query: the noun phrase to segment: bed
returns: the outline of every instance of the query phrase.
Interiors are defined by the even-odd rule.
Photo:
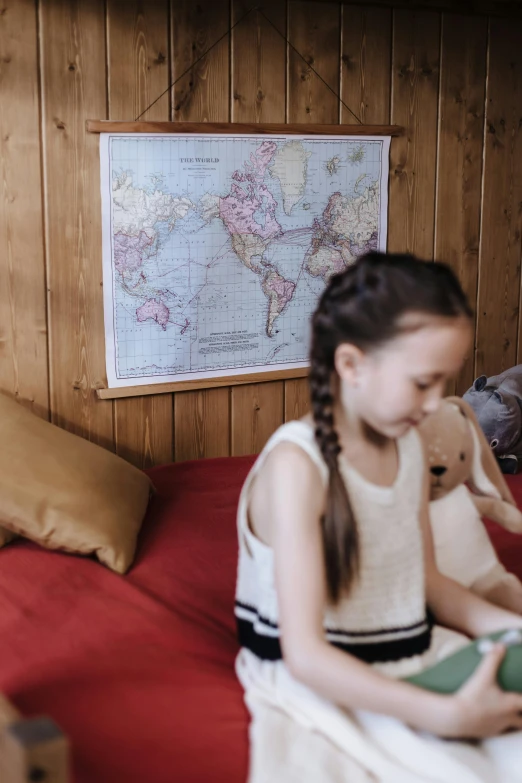
[[[149,473],[157,489],[141,532],[137,561],[126,577],[118,576],[91,559],[46,551],[31,543],[19,540],[0,551],[0,689],[20,714],[5,715],[10,706],[4,704],[4,735],[15,727],[28,748],[36,734],[23,726],[40,726],[39,751],[26,770],[3,778],[9,783],[30,780],[66,783],[244,783],[247,773],[247,715],[233,667],[237,647],[233,611],[237,547],[236,543],[235,512],[239,490],[254,457],[239,457],[186,462],[154,468]],[[487,525],[504,565],[522,577],[522,540],[493,525]],[[45,747],[54,742],[55,756],[64,759],[64,736],[69,740],[72,760],[70,774],[52,770],[54,761],[46,762]],[[507,478],[518,503],[522,505],[522,476]],[[53,723],[32,719],[41,715],[52,717]],[[52,735],[56,723],[64,733]]]

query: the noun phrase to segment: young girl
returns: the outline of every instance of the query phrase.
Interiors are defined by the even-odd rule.
[[[496,646],[457,695],[444,697],[398,679],[415,674],[469,643],[469,639],[507,628],[522,628],[522,618],[485,602],[436,571],[429,526],[427,473],[416,425],[439,405],[447,379],[458,372],[471,340],[471,312],[454,274],[445,265],[422,262],[410,256],[370,253],[330,281],[313,316],[310,381],[312,416],[282,425],[269,441],[244,484],[238,508],[239,562],[235,612],[242,646],[236,666],[252,717],[250,783],[361,782],[519,783],[522,779],[522,731],[522,714],[522,695],[505,693],[495,683],[504,650]],[[473,743],[440,738],[469,738]]]

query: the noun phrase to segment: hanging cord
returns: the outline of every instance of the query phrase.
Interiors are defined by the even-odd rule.
[[[307,66],[333,94],[337,99],[357,121],[359,124],[363,124],[361,119],[354,113],[341,97],[325,80],[313,67],[289,40],[265,14],[260,6],[254,5],[242,16],[218,39],[179,76],[148,106],[135,118],[136,122],[187,74],[202,60],[206,57],[208,53],[220,43],[225,37],[230,36],[231,32],[250,15],[252,11],[256,10],[271,26],[292,50],[304,61]]]
[[[208,53],[220,43],[223,39],[231,34],[232,30],[236,27],[248,17],[252,11],[256,9],[256,5],[252,7],[218,39],[193,63],[164,90],[159,96],[136,117],[135,121],[137,121],[168,92],[179,81],[197,65],[200,61],[206,57]]]
[[[265,14],[259,6],[256,10],[272,27],[293,51],[304,61],[307,66],[320,80],[334,95],[338,100],[350,113],[357,121],[359,124],[363,124],[361,119],[354,113],[341,97],[312,66],[306,59],[289,40]]]

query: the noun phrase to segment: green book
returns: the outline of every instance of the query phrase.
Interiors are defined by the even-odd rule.
[[[522,693],[522,630],[508,630],[495,633],[478,639],[431,667],[413,676],[404,679],[408,682],[428,690],[444,694],[452,694],[459,690],[472,674],[495,642],[499,642],[506,646],[506,653],[498,671],[498,681],[500,688],[505,691]]]

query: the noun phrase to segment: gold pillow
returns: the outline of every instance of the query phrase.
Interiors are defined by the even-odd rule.
[[[11,541],[17,537],[16,533],[10,531],[4,528],[0,527],[0,548]]]
[[[132,563],[135,553],[137,538],[146,510],[152,485],[145,474],[116,455],[41,419],[5,395],[0,394],[0,526],[0,547],[8,542],[14,534],[19,534],[47,548],[82,554],[94,553],[101,562],[118,573],[125,573]]]

